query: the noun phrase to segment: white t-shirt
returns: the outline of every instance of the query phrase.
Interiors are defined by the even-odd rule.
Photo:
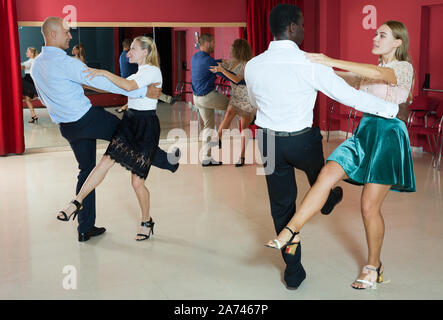
[[[21,64],[21,65],[25,67],[25,74],[30,74],[30,70],[35,59],[33,58],[31,58],[29,59]]]
[[[149,65],[143,65],[139,67],[138,72],[128,77],[127,80],[133,80],[137,83],[139,88],[146,87],[153,83],[160,83],[160,88],[162,84],[162,75],[160,69],[157,67]],[[142,98],[128,98],[128,108],[141,111],[156,110],[158,99],[153,99],[146,97]]]

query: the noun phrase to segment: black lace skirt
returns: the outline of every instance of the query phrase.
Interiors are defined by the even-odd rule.
[[[25,76],[22,80],[22,90],[23,96],[26,96],[31,98],[31,99],[38,95],[37,94],[35,86],[32,77],[31,78],[30,74],[25,74]]]
[[[105,153],[118,163],[141,178],[146,179],[150,169],[152,160],[158,147],[160,134],[160,123],[155,110],[149,111],[140,111],[129,109],[124,113],[123,118],[118,127]]]

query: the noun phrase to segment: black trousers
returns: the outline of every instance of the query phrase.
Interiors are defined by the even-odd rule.
[[[78,194],[83,184],[96,165],[96,140],[99,139],[110,141],[114,134],[120,121],[118,117],[104,110],[104,107],[93,107],[78,121],[66,124],[60,124],[60,131],[62,136],[69,142],[79,166],[79,173],[77,179],[76,194]],[[78,229],[78,233],[88,232],[94,227],[96,218],[95,195],[95,189],[83,201],[83,209],[79,212],[78,219],[79,224]],[[173,171],[175,166],[168,161],[167,154],[164,150],[158,148],[151,164],[162,169]]]
[[[301,134],[292,136],[280,136],[264,133],[258,135],[260,150],[263,158],[265,170],[272,160],[275,168],[266,174],[266,179],[272,216],[276,233],[279,234],[288,223],[294,215],[296,211],[297,185],[295,175],[294,168],[301,170],[305,173],[311,186],[314,184],[324,164],[324,159],[322,145],[322,136],[318,127],[314,127]],[[282,252],[283,258],[286,264],[284,278],[288,286],[294,287],[298,287],[305,278],[306,274],[301,262],[301,244],[299,244],[296,251],[295,256]],[[275,143],[275,155],[270,154],[272,149],[268,143]]]

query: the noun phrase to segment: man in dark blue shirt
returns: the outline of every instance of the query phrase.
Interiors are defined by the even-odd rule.
[[[215,121],[214,110],[226,110],[229,100],[226,96],[219,93],[215,90],[215,85],[216,75],[210,71],[210,66],[215,66],[222,60],[216,60],[209,55],[214,51],[214,38],[209,34],[203,34],[199,39],[200,51],[194,54],[191,61],[192,83],[194,103],[198,108],[204,123],[203,134],[203,153],[202,166],[209,166],[222,165],[222,161],[215,161],[211,156],[211,151],[210,142],[212,134],[211,133],[215,126]]]
[[[136,73],[138,70],[138,65],[135,63],[130,63],[127,54],[130,49],[130,48],[132,41],[129,39],[125,39],[122,43],[123,51],[119,58],[120,70],[120,74],[122,78],[127,78],[131,75]]]

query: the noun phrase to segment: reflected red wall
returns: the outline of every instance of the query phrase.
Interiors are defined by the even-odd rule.
[[[443,89],[443,69],[441,59],[442,46],[441,35],[443,28],[443,0],[374,0],[369,3],[365,0],[315,0],[307,2],[310,6],[304,9],[313,10],[304,14],[319,20],[316,40],[310,45],[315,48],[318,44],[318,50],[332,57],[365,63],[377,64],[378,58],[371,53],[372,45],[372,39],[375,33],[374,29],[367,30],[363,28],[362,21],[367,14],[363,14],[363,8],[370,3],[377,9],[377,26],[388,20],[397,20],[403,22],[408,29],[410,40],[410,52],[416,76],[414,91],[414,95],[423,94],[420,89],[423,82],[425,73],[431,72],[431,88]],[[324,131],[327,127],[327,119],[328,107],[331,101],[320,93],[316,115],[320,126]],[[422,137],[411,137],[411,144],[415,146],[423,146],[425,150],[428,150],[426,139]],[[346,124],[343,120],[341,124],[333,124],[332,130],[346,130]],[[425,8],[429,8],[431,14],[422,22],[421,13]],[[443,95],[439,94],[429,94],[443,102]],[[421,45],[424,37],[429,37],[428,45]],[[429,25],[429,33],[425,32],[423,25]],[[314,14],[318,5],[318,17]]]
[[[64,17],[68,15],[63,13],[63,8],[68,5],[74,5],[77,11],[77,18],[79,22],[246,22],[246,0],[224,0],[222,5],[219,1],[197,0],[182,0],[178,1],[170,0],[133,0],[129,1],[111,0],[96,0],[92,1],[78,0],[16,0],[17,8],[18,21],[42,21],[49,16],[59,16]]]

